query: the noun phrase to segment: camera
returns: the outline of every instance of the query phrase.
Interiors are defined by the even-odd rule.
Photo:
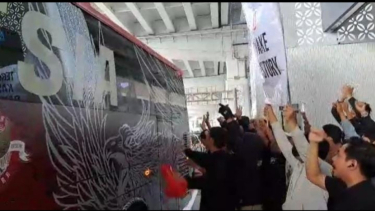
[[[218,112],[222,115],[225,119],[226,120],[230,118],[233,118],[234,116],[231,110],[228,105],[224,105],[220,103],[219,105],[220,107]]]

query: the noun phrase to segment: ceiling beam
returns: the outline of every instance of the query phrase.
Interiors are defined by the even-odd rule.
[[[221,2],[221,25],[228,25],[229,23],[229,2]]]
[[[158,3],[154,2],[155,6],[159,13],[163,21],[166,26],[167,30],[171,33],[175,32],[175,28],[172,21],[167,12],[163,3]]]
[[[190,65],[188,61],[189,60],[184,60],[184,64],[191,77],[194,77],[194,74]]]
[[[155,48],[151,46],[156,52],[157,52],[167,58],[172,58],[178,60],[190,60],[217,61],[225,61],[228,59],[233,57],[233,53],[230,51],[216,51],[210,52],[192,51],[188,51],[177,49],[165,49]]]
[[[214,28],[218,28],[219,26],[219,3],[217,2],[213,2],[215,3],[210,3],[211,19],[213,29]]]
[[[112,21],[127,31],[131,33],[129,29],[123,25],[123,24],[114,13],[111,9],[102,2],[94,2],[93,4]]]
[[[148,34],[154,34],[154,32],[147,20],[145,19],[135,3],[130,2],[126,2],[125,4],[131,11],[138,21]]]
[[[206,76],[206,71],[205,67],[204,62],[203,60],[199,60],[200,70],[201,68],[201,74],[203,77]]]
[[[181,8],[182,6],[182,2],[178,2],[172,3],[171,2],[167,5],[164,5],[166,9]],[[139,8],[140,11],[152,10],[156,9],[155,5],[149,5],[145,6],[141,7],[143,8]],[[115,11],[115,13],[117,13],[132,12],[127,8],[116,8]],[[194,5],[198,5],[196,6],[203,5],[207,5],[207,2],[194,2]]]
[[[197,26],[194,14],[192,8],[192,4],[190,3],[182,3],[183,5],[184,10],[186,14],[187,18],[190,28],[190,30],[197,30]]]

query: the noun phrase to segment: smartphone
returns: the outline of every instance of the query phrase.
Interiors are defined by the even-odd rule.
[[[293,104],[291,105],[293,108],[297,113],[300,112],[299,105],[300,104]],[[285,106],[279,106],[279,111],[283,111]]]

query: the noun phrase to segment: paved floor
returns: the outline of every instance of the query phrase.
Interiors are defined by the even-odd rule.
[[[200,201],[201,197],[200,190],[197,195],[191,210],[199,210]]]
[[[198,190],[189,190],[189,194],[183,199],[182,203],[184,206],[183,210],[199,210],[200,200],[201,196],[200,195],[200,191]]]

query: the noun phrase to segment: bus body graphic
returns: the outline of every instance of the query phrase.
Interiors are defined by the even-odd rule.
[[[184,207],[178,199],[165,199],[160,171],[161,164],[169,164],[185,175],[190,170],[183,164],[184,156],[180,153],[185,141],[184,136],[189,130],[185,97],[181,71],[128,34],[121,32],[105,19],[86,6],[81,6],[89,3],[54,3],[8,2],[5,12],[0,12],[1,41],[0,46],[0,147],[0,209],[100,209],[117,210],[136,206],[151,209],[180,209]]]

